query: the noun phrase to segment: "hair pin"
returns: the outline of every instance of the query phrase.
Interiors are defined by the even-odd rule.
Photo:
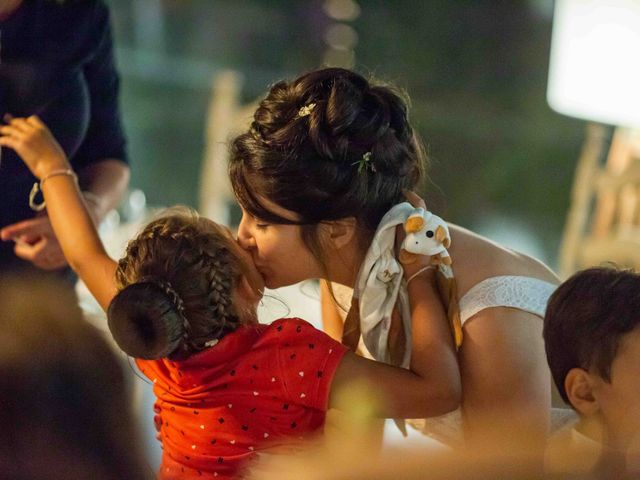
[[[372,156],[372,152],[370,151],[364,153],[361,158],[357,161],[352,163],[351,165],[358,165],[358,173],[360,174],[363,170],[369,169],[375,173],[376,171],[375,165],[371,161]]]
[[[311,103],[309,104],[304,106],[299,109],[298,113],[298,117],[304,117],[308,116],[312,112],[316,105],[316,103]]]

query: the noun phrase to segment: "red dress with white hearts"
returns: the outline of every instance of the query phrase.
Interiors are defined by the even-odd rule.
[[[163,446],[163,457],[159,478],[163,480],[201,478],[236,478],[242,468],[260,452],[269,453],[283,447],[293,446],[306,436],[321,429],[324,423],[332,378],[346,350],[344,346],[303,320],[293,318],[278,320],[269,325],[243,326],[222,338],[218,344],[183,361],[157,360],[136,360],[138,367],[154,383],[156,420]]]

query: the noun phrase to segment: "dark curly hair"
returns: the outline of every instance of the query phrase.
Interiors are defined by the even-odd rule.
[[[116,280],[119,292],[112,301],[107,311],[109,327],[120,348],[133,357],[147,359],[169,358],[183,359],[206,348],[208,342],[218,339],[237,328],[241,322],[232,300],[232,291],[247,267],[234,251],[231,238],[220,226],[185,207],[170,209],[161,217],[148,224],[139,235],[128,244],[125,256],[119,261],[116,273]]]
[[[290,82],[282,81],[275,84],[256,110],[250,129],[232,141],[229,172],[234,192],[239,202],[251,215],[271,223],[301,225],[304,243],[322,262],[322,249],[317,238],[316,227],[321,222],[353,217],[358,221],[360,235],[369,241],[383,215],[395,204],[403,200],[403,191],[416,188],[422,179],[425,161],[424,150],[408,120],[408,102],[405,96],[392,87],[371,82],[355,72],[339,68],[327,68],[307,73]],[[299,221],[292,221],[275,214],[263,205],[263,198],[299,215]],[[308,115],[299,114],[302,107],[308,107]],[[370,160],[363,165],[364,155]]]

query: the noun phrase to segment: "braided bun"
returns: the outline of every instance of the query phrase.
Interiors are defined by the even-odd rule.
[[[125,256],[119,261],[116,273],[116,282],[120,291],[108,309],[109,326],[118,345],[126,352],[134,357],[150,359],[167,357],[184,358],[205,349],[209,343],[234,330],[241,324],[232,301],[232,293],[245,268],[242,260],[236,256],[232,239],[222,227],[188,209],[175,207],[146,226],[140,234],[128,244]]]
[[[175,301],[160,284],[153,282],[143,282],[129,285],[119,292],[112,301],[107,312],[109,328],[117,344],[124,352],[133,357],[145,359],[158,359],[170,356],[179,348],[186,333],[184,317]]]

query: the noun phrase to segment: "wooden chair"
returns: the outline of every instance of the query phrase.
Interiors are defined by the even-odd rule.
[[[212,86],[212,95],[209,105],[205,128],[205,152],[200,179],[199,212],[217,222],[230,226],[233,220],[231,214],[235,201],[227,174],[227,166],[229,155],[229,141],[236,135],[249,128],[254,112],[257,107],[258,101],[244,105],[240,105],[240,93],[244,79],[239,73],[232,71],[225,71],[214,76]]]
[[[640,130],[617,127],[607,153],[606,128],[600,125],[588,125],[587,136],[576,171],[570,208],[565,228],[559,259],[561,276],[565,278],[580,269],[611,262],[619,266],[640,269]]]

